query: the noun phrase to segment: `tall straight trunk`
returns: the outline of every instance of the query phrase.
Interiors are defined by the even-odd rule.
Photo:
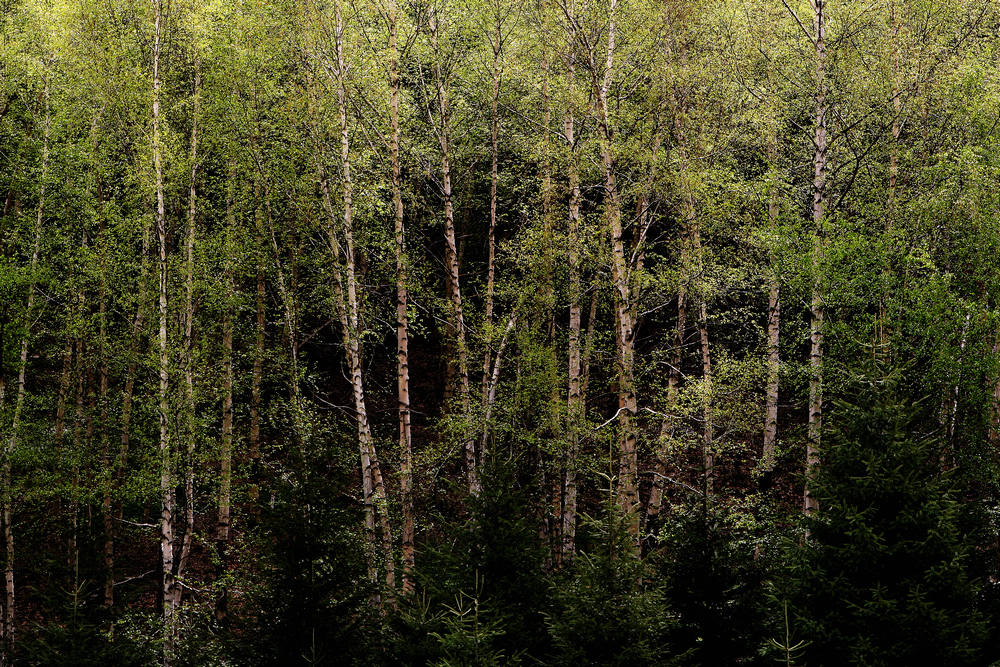
[[[583,378],[581,346],[581,308],[582,294],[581,266],[580,209],[581,196],[574,114],[572,107],[573,79],[575,75],[575,64],[571,54],[568,69],[569,97],[563,123],[563,132],[569,154],[568,171],[569,200],[567,226],[567,254],[569,278],[568,367],[567,428],[568,445],[564,472],[561,526],[561,561],[565,563],[571,560],[575,554],[575,543],[578,489],[578,461],[580,446],[580,433],[585,417],[585,409],[583,399]]]
[[[347,115],[346,65],[343,47],[343,25],[340,0],[335,0],[336,81],[340,135],[341,181],[343,201],[343,214],[341,228],[343,244],[337,239],[336,220],[326,177],[321,167],[321,188],[330,219],[329,235],[331,248],[336,254],[336,265],[343,261],[343,268],[336,268],[338,287],[336,295],[343,305],[339,308],[344,334],[344,344],[350,373],[362,467],[362,478],[370,480],[363,488],[369,495],[365,500],[366,513],[374,512],[378,515],[385,572],[385,591],[391,601],[395,588],[395,569],[391,528],[387,511],[387,500],[379,462],[368,418],[362,370],[362,328],[356,269],[356,256],[353,223],[353,186],[350,157],[350,139]],[[371,528],[371,518],[365,523]]]
[[[559,546],[561,564],[568,565],[574,560],[576,552],[576,537],[579,488],[580,456],[586,417],[586,407],[590,365],[595,342],[599,290],[594,287],[590,302],[586,328],[583,332],[577,326],[575,364],[578,369],[574,390],[573,411],[567,417],[576,421],[566,424],[569,430],[571,451],[567,452],[567,461],[562,482],[562,498],[560,523],[561,537]],[[559,507],[557,492],[555,506]],[[580,202],[578,191],[576,201]]]
[[[776,269],[772,266],[768,276],[767,346],[765,408],[762,459],[762,468],[766,471],[772,470],[775,463],[778,422],[779,381],[780,365],[780,283]],[[768,206],[768,216],[770,228],[775,229],[778,223],[778,179],[773,177],[770,187]],[[776,147],[772,146],[771,154],[772,164],[776,158]]]
[[[412,576],[415,563],[412,441],[409,369],[408,291],[403,202],[401,176],[399,106],[400,89],[398,32],[399,8],[397,3],[393,1],[390,22],[390,61],[389,66],[391,130],[390,142],[394,220],[396,275],[397,398],[399,427],[398,434],[400,453],[400,489],[402,506],[401,550],[403,572],[402,577],[402,589],[404,594],[412,593],[414,586]]]
[[[769,281],[767,329],[767,367],[764,435],[762,457],[763,468],[768,471],[772,470],[775,464],[778,423],[779,382],[780,364],[780,284],[776,277],[771,276]]]
[[[176,505],[172,453],[169,425],[169,355],[167,331],[168,312],[167,308],[168,258],[161,129],[160,94],[161,90],[160,65],[162,38],[162,0],[154,0],[154,13],[152,125],[153,129],[152,139],[156,198],[155,219],[158,249],[159,284],[158,289],[158,364],[159,386],[158,398],[161,512],[160,531],[160,549],[162,574],[161,591],[163,602],[164,639],[162,659],[164,667],[172,665],[175,636],[175,613],[178,600],[178,586],[174,570],[174,526]]]
[[[637,435],[634,422],[638,410],[634,384],[634,324],[632,320],[630,274],[625,254],[621,214],[620,194],[618,190],[612,146],[614,135],[609,115],[608,96],[614,70],[617,0],[610,0],[607,28],[607,48],[603,64],[599,64],[592,49],[588,50],[598,124],[600,131],[600,150],[605,192],[605,216],[611,243],[611,276],[613,287],[617,346],[619,446],[618,457],[618,504],[627,521],[628,532],[638,539],[639,518],[638,513],[639,503],[637,449]]]
[[[13,523],[13,510],[11,460],[18,446],[21,417],[25,400],[31,322],[34,312],[36,285],[36,275],[39,261],[41,237],[45,212],[46,190],[49,163],[50,115],[49,77],[47,69],[44,74],[43,100],[44,112],[41,173],[39,183],[39,195],[29,270],[30,274],[25,309],[25,321],[28,327],[21,341],[18,363],[18,380],[10,433],[4,451],[0,482],[2,493],[2,507],[5,555],[5,591],[3,615],[3,661],[12,660],[15,643],[15,543]]]
[[[360,456],[360,473],[364,514],[365,540],[368,553],[368,577],[374,585],[379,581],[376,518],[378,511],[375,492],[372,456],[372,450],[368,445],[371,435],[364,403],[363,383],[359,359],[360,349],[348,304],[349,297],[345,294],[350,277],[345,278],[345,267],[341,266],[345,252],[337,236],[336,225],[336,214],[333,209],[328,182],[320,161],[320,182],[325,205],[330,217],[328,235],[329,243],[334,259],[334,299],[338,318],[340,322],[352,389],[352,397],[354,402],[357,434]],[[377,604],[381,607],[381,597],[377,596]]]
[[[356,330],[348,308],[348,297],[344,294],[352,277],[345,278],[345,267],[341,267],[342,256],[347,254],[349,259],[354,259],[341,246],[336,229],[337,223],[329,187],[322,163],[322,157],[318,155],[321,189],[330,219],[328,234],[330,247],[334,257],[335,302],[341,326],[345,351],[352,388],[360,459],[360,473],[364,514],[365,538],[368,551],[368,575],[373,584],[377,585],[379,579],[376,516],[377,512],[372,471],[371,451],[367,442],[371,436],[366,413],[359,405],[364,405],[363,388],[357,384],[361,381],[360,364],[355,363],[360,352],[359,344],[355,339]],[[345,202],[350,198],[349,188],[345,185]],[[377,596],[377,603],[381,609],[381,596]],[[355,370],[359,373],[356,379]],[[344,174],[345,179],[350,177]]]
[[[435,8],[431,9],[428,22],[432,46],[435,53],[433,66],[440,125],[437,132],[441,153],[442,187],[444,206],[446,288],[451,306],[450,321],[454,331],[458,368],[460,396],[464,415],[467,419],[471,413],[471,401],[468,352],[460,279],[459,255],[456,240],[452,183],[451,144],[451,119],[450,86],[442,71],[442,55],[439,40],[439,26]],[[474,438],[466,437],[463,444],[468,487],[471,495],[479,495],[481,488],[478,471],[478,464]]]
[[[483,359],[482,394],[482,407],[486,409],[492,357],[495,275],[495,239],[497,215],[498,169],[498,137],[499,123],[498,108],[502,74],[501,63],[503,43],[502,24],[498,5],[494,33],[492,37],[492,49],[493,53],[490,128],[491,161],[488,241],[487,258],[487,279],[484,309],[484,322],[483,329],[485,336]],[[484,423],[480,457],[485,456],[489,423]]]
[[[816,65],[816,76],[813,196],[814,247],[812,253],[813,286],[811,299],[809,412],[808,417],[806,464],[806,481],[804,491],[804,511],[809,514],[818,508],[818,500],[811,495],[809,481],[819,463],[822,427],[823,381],[823,334],[824,304],[822,277],[825,249],[825,220],[827,200],[827,178],[828,174],[827,153],[828,139],[827,134],[828,112],[826,66],[826,0],[811,0],[814,11],[814,38]]]
[[[177,578],[183,578],[190,557],[195,529],[195,461],[197,432],[195,427],[194,332],[195,305],[194,300],[194,272],[195,266],[194,251],[196,236],[197,204],[197,190],[196,185],[198,162],[198,118],[200,75],[199,61],[196,56],[194,64],[194,80],[192,126],[190,150],[190,173],[188,207],[185,240],[185,304],[184,327],[184,372],[185,380],[184,393],[185,407],[184,411],[186,448],[185,473],[185,527],[177,569]],[[177,586],[176,594],[180,603],[181,588]]]

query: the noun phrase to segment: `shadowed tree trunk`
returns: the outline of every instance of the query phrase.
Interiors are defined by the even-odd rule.
[[[339,231],[343,238],[343,244],[338,236],[336,220],[327,179],[320,160],[320,180],[325,206],[330,217],[329,238],[331,249],[334,253],[335,292],[342,328],[352,390],[362,466],[362,478],[368,480],[362,487],[365,493],[366,523],[370,540],[374,543],[375,535],[373,514],[377,515],[381,534],[382,550],[381,560],[385,570],[385,592],[391,604],[395,593],[395,569],[391,528],[388,515],[388,504],[380,466],[369,422],[362,370],[362,335],[361,308],[356,266],[356,252],[353,217],[353,186],[350,156],[350,138],[347,117],[347,72],[343,44],[343,23],[340,1],[334,0],[336,60],[334,64],[340,135],[341,180],[343,212]]]
[[[771,471],[775,464],[778,422],[779,379],[780,367],[780,282],[777,270],[772,259],[772,266],[768,274],[767,348],[766,371],[765,414],[762,457],[762,468],[766,471]],[[778,223],[778,180],[775,176],[771,181],[768,196],[768,217],[770,228],[775,229]],[[772,169],[776,169],[776,145],[771,144],[771,155]]]
[[[176,623],[175,618],[179,587],[175,577],[174,540],[176,501],[175,497],[172,446],[170,439],[169,414],[170,407],[169,358],[167,327],[168,309],[168,246],[165,204],[161,127],[162,119],[160,106],[161,82],[160,73],[163,21],[162,0],[154,0],[154,27],[152,69],[153,86],[152,105],[152,146],[156,197],[155,220],[158,250],[159,285],[158,292],[158,365],[159,387],[158,395],[161,512],[160,528],[161,590],[163,608],[164,638],[162,661],[164,667],[169,667],[173,662]]]
[[[561,558],[564,563],[572,560],[576,548],[575,544],[578,496],[578,462],[581,432],[585,416],[582,385],[583,377],[581,346],[581,311],[582,291],[581,268],[580,207],[581,196],[573,100],[575,69],[575,57],[572,51],[569,55],[567,79],[568,84],[567,103],[563,125],[563,133],[569,157],[567,163],[569,195],[567,226],[567,254],[569,277],[568,370],[567,427],[568,442],[563,485],[563,505],[561,523]]]
[[[402,506],[401,552],[403,569],[402,588],[404,594],[412,593],[414,586],[412,576],[415,560],[414,527],[412,438],[409,369],[409,343],[407,267],[401,173],[400,146],[400,124],[399,113],[401,84],[399,70],[399,3],[392,2],[390,10],[390,59],[389,66],[391,134],[390,143],[394,221],[394,245],[396,272],[397,402],[398,406],[400,461],[400,490]]]
[[[806,461],[806,482],[804,492],[804,508],[807,514],[818,509],[818,502],[810,493],[809,480],[819,462],[819,452],[822,430],[823,378],[823,336],[824,302],[822,279],[825,250],[825,220],[827,201],[827,115],[828,111],[826,69],[826,0],[811,0],[814,11],[814,41],[816,65],[815,121],[813,168],[813,204],[812,208],[814,244],[812,255],[813,285],[810,309],[810,370],[808,427]]]
[[[456,240],[452,184],[451,139],[451,111],[450,86],[442,68],[443,55],[439,32],[439,19],[436,8],[430,8],[427,25],[434,54],[433,71],[439,118],[439,123],[435,128],[441,152],[442,193],[444,201],[444,213],[446,285],[450,306],[450,325],[454,332],[460,395],[464,417],[468,419],[471,412],[468,349],[460,278],[459,255]],[[478,495],[481,488],[477,466],[477,457],[474,438],[466,436],[463,443],[468,488],[471,495]]]

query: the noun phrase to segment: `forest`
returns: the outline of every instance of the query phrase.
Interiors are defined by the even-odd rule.
[[[1000,7],[982,0],[0,0],[0,665],[319,665],[1000,666],[1000,67]]]

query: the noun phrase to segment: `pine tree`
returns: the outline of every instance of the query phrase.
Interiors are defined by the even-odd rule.
[[[633,549],[628,515],[623,513],[609,489],[600,517],[582,516],[579,554],[564,577],[554,578],[551,590],[552,608],[547,620],[552,641],[551,665],[626,665],[631,666],[671,664],[666,636],[674,619],[665,607],[662,587]]]
[[[761,555],[745,520],[719,503],[710,505],[695,497],[688,505],[675,508],[660,535],[661,552],[654,559],[660,563],[658,578],[664,582],[666,596],[678,621],[670,627],[670,640],[676,651],[685,654],[684,664],[709,666],[718,665],[749,664],[755,656],[763,632],[761,607],[764,600],[764,585],[770,559]]]
[[[822,510],[805,520],[808,535],[792,556],[787,584],[797,617],[795,625],[810,642],[807,663],[818,665],[954,665],[975,664],[986,629],[986,620],[975,604],[981,585],[970,565],[976,537],[962,529],[966,512],[956,480],[951,471],[942,471],[939,438],[925,431],[927,422],[921,402],[907,404],[892,391],[893,380],[882,386],[872,385],[859,392],[855,403],[837,404],[838,423],[822,453],[822,461],[813,487]]]

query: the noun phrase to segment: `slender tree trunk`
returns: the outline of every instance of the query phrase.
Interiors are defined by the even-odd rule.
[[[768,472],[772,471],[775,465],[778,422],[779,381],[780,371],[780,281],[776,264],[772,258],[772,265],[768,273],[767,349],[766,374],[765,413],[761,467]],[[776,229],[778,224],[778,212],[779,180],[776,171],[771,180],[768,196],[768,217],[770,229]],[[769,151],[773,170],[777,168],[777,137],[775,136]]]
[[[600,149],[605,195],[604,205],[611,245],[611,278],[613,287],[616,326],[619,406],[618,415],[620,436],[618,458],[618,504],[626,518],[629,534],[638,539],[639,518],[638,514],[639,502],[637,460],[637,435],[634,422],[637,410],[637,404],[634,383],[634,326],[631,313],[631,291],[629,270],[624,247],[620,198],[617,184],[612,146],[614,135],[609,115],[608,96],[614,70],[617,0],[610,0],[607,28],[607,47],[604,63],[599,65],[592,49],[588,50],[600,136]]]
[[[510,317],[499,342],[496,354],[493,361],[490,373],[488,378],[484,409],[484,421],[485,425],[482,437],[481,447],[485,450],[490,433],[490,421],[496,398],[496,393],[499,383],[503,355],[511,335],[516,325],[516,313],[512,313]]]
[[[362,477],[371,480],[365,490],[370,495],[365,504],[368,511],[378,514],[385,571],[385,591],[391,602],[395,589],[395,572],[392,535],[389,520],[386,494],[368,418],[362,370],[362,328],[356,269],[356,256],[353,223],[353,186],[350,157],[350,141],[347,114],[346,65],[343,48],[343,24],[339,0],[334,1],[335,20],[337,96],[340,127],[341,182],[343,197],[343,215],[341,229],[344,242],[340,243],[336,233],[336,221],[327,180],[321,166],[321,187],[330,219],[329,235],[331,248],[336,254],[336,263],[340,264],[343,255],[343,269],[337,268],[337,283],[342,286],[335,291],[343,304],[339,309],[344,332],[344,340],[352,386],[362,464]],[[374,527],[371,518],[365,524]]]
[[[220,560],[220,573],[224,576],[228,567],[228,555],[231,521],[232,460],[233,450],[233,318],[230,305],[226,304],[222,326],[223,376],[222,425],[220,447],[220,478],[218,508],[217,531],[216,535],[218,556]],[[217,620],[223,621],[227,617],[228,597],[228,589],[224,585],[217,595],[215,612]],[[227,300],[231,303],[234,298],[233,279],[231,265],[232,259],[228,257],[226,270]]]
[[[961,366],[964,361],[968,337],[968,332],[971,319],[971,309],[967,309],[960,335],[958,361],[955,381],[945,398],[947,426],[946,430],[947,438],[947,450],[942,452],[942,465],[946,465],[948,456],[954,454],[958,409],[960,394]]]
[[[177,577],[182,580],[190,557],[195,529],[195,462],[197,433],[195,424],[196,408],[194,374],[194,322],[195,316],[194,283],[196,226],[197,214],[197,192],[196,185],[198,162],[198,117],[200,78],[199,62],[196,56],[194,66],[194,80],[192,124],[190,155],[191,162],[186,236],[185,241],[185,308],[184,325],[185,419],[186,455],[185,468],[185,527],[177,569]],[[179,605],[182,590],[179,586],[175,589]]]
[[[827,115],[828,111],[826,69],[826,0],[811,0],[814,11],[814,39],[816,63],[816,80],[814,154],[813,201],[814,245],[812,253],[813,285],[810,331],[811,332],[809,405],[806,462],[806,482],[804,492],[804,507],[806,514],[818,509],[818,502],[810,493],[809,481],[819,463],[822,426],[823,380],[823,336],[824,302],[822,280],[825,250],[825,220],[827,200]]]
[[[428,20],[428,26],[435,57],[433,66],[440,124],[437,131],[441,151],[442,191],[444,202],[446,286],[451,307],[450,318],[455,335],[456,354],[458,363],[459,385],[463,412],[467,419],[471,413],[471,402],[468,353],[460,279],[459,256],[456,241],[452,184],[450,98],[449,85],[443,74],[441,61],[444,57],[440,48],[438,32],[439,28],[436,10],[432,8]],[[477,465],[477,457],[474,438],[466,437],[464,443],[465,462],[469,492],[474,496],[478,495],[481,489]]]
[[[488,234],[487,277],[483,328],[485,340],[483,357],[482,404],[484,411],[487,407],[492,360],[495,277],[495,234],[497,219],[498,165],[498,139],[499,121],[498,110],[502,74],[501,63],[503,44],[502,24],[498,5],[492,45],[493,54],[490,129],[491,154],[490,191],[490,214]],[[484,422],[482,440],[479,454],[481,459],[486,456],[488,422]]]
[[[391,134],[390,140],[394,218],[396,274],[397,393],[399,428],[400,468],[400,487],[403,517],[401,534],[402,560],[402,589],[404,594],[412,593],[414,586],[412,575],[415,563],[412,440],[409,377],[409,347],[407,270],[401,174],[399,108],[400,87],[398,34],[399,8],[397,3],[393,1],[390,22],[390,59],[389,68],[390,90]]]
[[[771,471],[775,465],[778,422],[779,381],[780,363],[780,284],[773,274],[769,279],[768,313],[767,324],[767,366],[765,420],[762,459],[762,465],[765,471]]]
[[[574,114],[572,109],[573,79],[575,75],[575,65],[571,54],[568,71],[569,99],[564,117],[563,130],[569,156],[567,169],[568,173],[569,199],[567,229],[567,254],[569,277],[568,369],[567,426],[568,445],[564,472],[561,526],[561,562],[566,563],[572,560],[575,552],[578,486],[578,461],[580,446],[580,432],[584,422],[583,377],[581,346],[581,306],[582,296],[580,218],[580,206],[581,196]]]
[[[169,425],[169,355],[167,331],[167,308],[168,258],[161,129],[160,94],[161,90],[160,61],[162,38],[162,0],[154,0],[153,83],[152,114],[153,135],[152,139],[156,197],[155,221],[158,246],[159,283],[158,294],[158,360],[159,392],[158,397],[161,508],[160,539],[164,633],[165,633],[162,660],[164,667],[172,665],[175,634],[175,612],[178,598],[174,567],[174,528],[176,504],[172,455]]]

